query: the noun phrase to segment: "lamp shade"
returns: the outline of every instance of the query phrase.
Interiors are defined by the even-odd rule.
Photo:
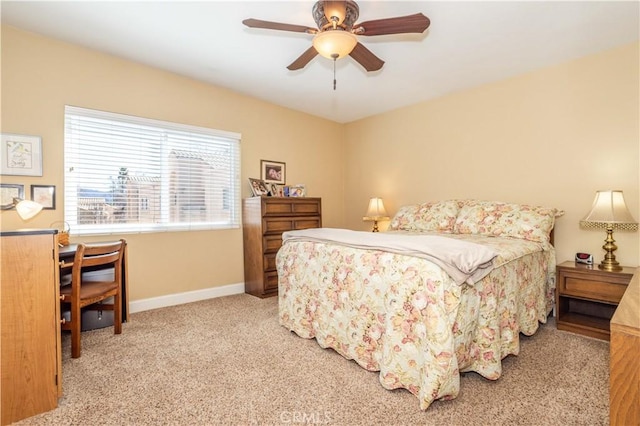
[[[36,216],[44,207],[40,204],[31,200],[21,200],[15,197],[14,202],[16,210],[21,219],[26,221]]]
[[[317,33],[313,40],[313,46],[321,56],[331,59],[339,59],[350,54],[357,44],[357,39],[355,35],[350,32],[339,29],[332,30],[327,30]]]
[[[580,221],[580,225],[585,228],[610,229],[627,230],[634,231],[638,229],[638,224],[633,217],[625,203],[622,191],[618,190],[603,190],[597,192],[590,212]]]
[[[363,217],[363,220],[368,221],[373,221],[384,220],[389,219],[388,215],[384,206],[382,198],[370,198],[369,205],[365,217]]]

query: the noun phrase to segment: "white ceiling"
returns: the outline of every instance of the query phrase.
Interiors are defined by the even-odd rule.
[[[101,51],[224,87],[286,107],[344,123],[583,56],[638,40],[640,31],[640,3],[636,1],[530,1],[526,2],[442,1],[359,1],[360,13],[359,22],[422,12],[431,19],[431,27],[423,34],[359,37],[359,41],[386,63],[380,71],[368,73],[349,57],[336,63],[337,90],[333,90],[333,62],[317,55],[303,70],[290,71],[285,68],[311,45],[312,35],[270,30],[248,29],[240,21],[251,18],[316,27],[310,12],[315,1],[137,1],[80,2],[76,1],[2,1],[1,17],[3,23]]]

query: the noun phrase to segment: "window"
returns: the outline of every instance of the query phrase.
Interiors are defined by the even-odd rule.
[[[65,219],[74,234],[94,234],[237,228],[240,222],[240,134],[118,114],[65,106]]]

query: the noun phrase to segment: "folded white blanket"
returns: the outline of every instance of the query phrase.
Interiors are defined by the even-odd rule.
[[[442,268],[456,283],[461,284],[466,282],[472,285],[488,274],[493,268],[493,259],[498,255],[493,249],[474,243],[441,236],[391,233],[377,233],[330,228],[315,228],[311,229],[284,232],[282,236],[284,244],[290,241],[307,241],[334,244],[364,249],[385,251],[427,259]]]

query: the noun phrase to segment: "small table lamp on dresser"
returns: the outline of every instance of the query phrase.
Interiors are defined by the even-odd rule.
[[[372,232],[379,232],[378,225],[377,221],[384,220],[388,220],[389,218],[384,206],[381,198],[370,198],[369,205],[366,214],[363,218],[364,221],[374,221]]]
[[[605,257],[602,262],[598,265],[598,269],[609,271],[620,271],[623,269],[616,260],[614,253],[617,247],[613,238],[613,230],[638,231],[638,224],[634,219],[627,207],[621,190],[605,190],[603,191],[597,191],[592,208],[585,218],[580,221],[580,226],[589,229],[605,229],[607,233],[605,243],[602,248],[606,251]]]

